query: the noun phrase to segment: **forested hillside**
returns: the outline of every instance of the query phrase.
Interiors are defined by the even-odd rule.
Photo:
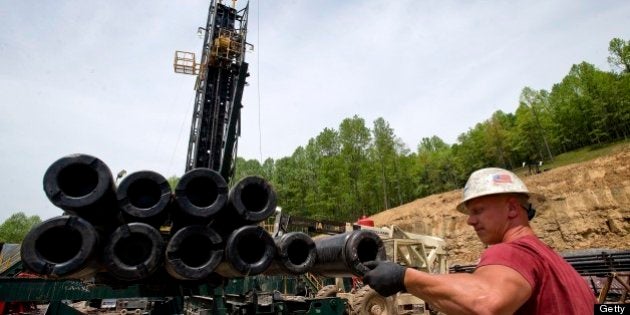
[[[630,242],[630,144],[626,142],[615,146],[615,150],[609,154],[586,162],[572,164],[556,168],[537,174],[522,176],[529,189],[539,194],[536,199],[537,213],[531,224],[536,234],[554,249],[561,252],[584,249],[604,248],[609,249],[627,249]],[[377,226],[396,225],[407,231],[438,236],[447,241],[450,265],[475,263],[484,247],[472,228],[466,224],[467,216],[456,211],[455,207],[462,199],[462,190],[458,189],[444,193],[432,195],[371,216]]]
[[[392,126],[382,117],[368,125],[363,118],[356,116],[344,119],[337,129],[327,127],[304,145],[297,148],[291,156],[263,161],[237,159],[235,180],[246,175],[260,175],[270,180],[278,192],[280,205],[290,213],[301,216],[347,221],[354,220],[362,214],[369,215],[407,203],[421,197],[462,187],[470,173],[476,169],[489,166],[498,166],[511,169],[521,166],[523,162],[549,161],[557,154],[588,146],[608,143],[630,137],[630,41],[614,38],[609,45],[611,71],[604,71],[587,62],[575,63],[566,75],[548,91],[524,87],[518,101],[519,105],[514,113],[499,111],[459,136],[457,143],[448,144],[437,136],[424,137],[420,134],[418,147],[411,150],[397,137]]]

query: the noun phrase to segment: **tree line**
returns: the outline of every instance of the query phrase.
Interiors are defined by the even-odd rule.
[[[344,119],[337,128],[326,128],[306,144],[295,149],[292,155],[275,160],[267,159],[261,164],[258,160],[237,158],[235,180],[248,175],[259,175],[271,181],[278,193],[279,203],[285,211],[298,216],[342,221],[355,220],[362,215],[369,215],[433,194],[461,188],[471,172],[482,167],[497,166],[512,169],[519,167],[524,163],[553,160],[555,155],[587,146],[609,143],[630,136],[630,42],[614,37],[609,45],[611,71],[603,71],[586,62],[573,65],[567,75],[549,91],[523,87],[519,100],[519,105],[514,113],[506,113],[499,110],[458,137],[457,143],[450,145],[437,136],[422,138],[414,151],[409,150],[384,118],[377,118],[369,127],[363,118],[356,116]]]

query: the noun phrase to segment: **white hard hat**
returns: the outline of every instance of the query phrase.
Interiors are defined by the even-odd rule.
[[[467,201],[483,196],[489,195],[509,193],[521,193],[531,197],[531,194],[524,183],[514,173],[504,169],[498,168],[486,168],[475,171],[471,174],[463,190],[463,200],[457,206],[457,210],[465,214],[469,214],[465,205]]]

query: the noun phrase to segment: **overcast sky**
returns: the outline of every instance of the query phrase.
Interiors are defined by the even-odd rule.
[[[572,64],[587,61],[608,72],[608,43],[614,36],[630,40],[630,1],[296,1],[270,1],[251,1],[248,40],[256,49],[246,54],[251,73],[243,98],[242,135],[239,141],[239,156],[249,159],[286,157],[325,128],[337,128],[343,119],[359,114],[370,128],[375,119],[382,116],[412,151],[422,138],[436,135],[452,145],[457,137],[498,110],[514,113],[522,87],[549,89],[567,74]],[[167,176],[183,174],[194,98],[194,77],[172,73],[175,49],[199,53],[203,42],[196,36],[197,27],[205,25],[209,1],[178,0],[136,1],[70,1],[2,0],[0,4],[0,222],[19,210],[45,219],[62,213],[46,199],[42,186],[43,175],[49,164],[70,153],[87,153],[101,158],[115,174],[124,168],[129,173],[147,168]]]

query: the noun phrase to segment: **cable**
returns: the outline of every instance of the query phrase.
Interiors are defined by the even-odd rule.
[[[262,139],[261,116],[261,101],[260,78],[260,31],[261,33],[260,24],[260,5],[261,1],[257,1],[257,46],[258,48],[256,52],[257,58],[257,83],[258,105],[258,123],[259,141],[259,145],[260,163],[263,164],[262,143]]]
[[[175,154],[177,151],[180,142],[182,131],[183,131],[187,116],[188,117],[193,117],[190,115],[184,115],[181,123],[175,146],[174,147],[167,169],[168,169],[170,173],[172,170],[172,166]],[[188,100],[187,104],[189,104],[193,101],[192,99],[196,94],[197,93],[192,93]],[[194,114],[195,108],[194,103],[192,107]]]
[[[169,103],[168,108],[166,113],[170,116],[174,113],[175,105],[179,103],[178,101],[180,94],[181,96],[180,90],[182,94],[188,84],[190,83],[184,80],[179,88],[173,96],[172,100]],[[161,147],[167,131],[167,128],[162,128],[157,138],[157,142],[154,147],[152,156],[154,157],[158,155],[159,150]]]

